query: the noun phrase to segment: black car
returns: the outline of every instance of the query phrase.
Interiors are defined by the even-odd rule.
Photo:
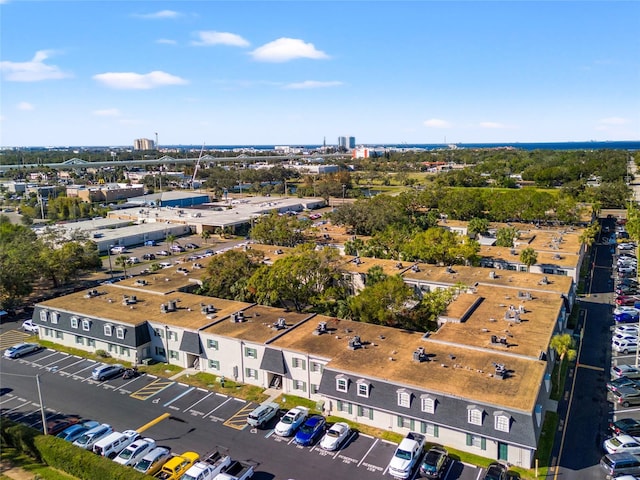
[[[640,435],[640,421],[632,418],[622,418],[618,420],[609,424],[609,429],[612,435],[616,436],[625,434],[627,435],[636,436]]]
[[[482,480],[507,480],[507,467],[502,464],[497,462],[492,462],[489,466]]]
[[[618,295],[634,295],[638,294],[639,290],[637,286],[633,285],[620,285],[616,288],[615,293]]]
[[[147,253],[149,254],[144,254],[143,257],[144,260],[154,260],[156,259],[156,255],[152,253]]]
[[[420,472],[422,476],[431,479],[440,479],[444,473],[449,460],[448,453],[445,449],[434,445],[427,453],[420,467]]]

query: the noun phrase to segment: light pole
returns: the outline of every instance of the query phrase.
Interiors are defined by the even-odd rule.
[[[41,389],[39,380],[39,376],[37,373],[36,378],[36,383],[37,387],[40,406],[43,426],[43,431],[44,435],[48,435],[47,428],[46,415],[43,402],[42,400]]]
[[[345,201],[346,185],[347,184],[343,184],[342,187],[342,203],[344,206]]]
[[[110,278],[113,279],[113,275],[111,257],[111,250],[113,247],[113,245],[109,245],[108,251],[109,267]]]

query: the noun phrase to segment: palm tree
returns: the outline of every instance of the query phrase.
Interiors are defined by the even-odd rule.
[[[170,250],[169,250],[171,253],[171,249],[176,241],[176,236],[170,233],[166,235],[166,241],[169,245]]]
[[[566,333],[564,334],[557,334],[553,336],[550,343],[550,347],[559,355],[560,363],[558,370],[558,386],[560,379],[562,369],[562,365],[565,359],[572,361],[576,358],[577,352],[575,349],[575,343],[573,338],[570,334]]]
[[[128,264],[128,257],[125,255],[119,255],[115,260],[115,264],[122,267],[124,271],[124,276],[126,279],[127,273],[126,268]]]
[[[211,235],[209,231],[205,230],[203,230],[201,234],[201,238],[202,238],[205,244],[206,244]]]

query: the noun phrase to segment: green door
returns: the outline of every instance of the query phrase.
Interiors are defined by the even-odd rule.
[[[498,444],[498,460],[508,460],[508,444],[507,444],[500,442]]]

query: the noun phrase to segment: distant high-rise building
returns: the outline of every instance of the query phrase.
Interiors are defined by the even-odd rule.
[[[341,150],[349,150],[355,148],[356,144],[356,142],[355,137],[351,136],[352,137],[340,136],[338,139],[338,148]]]
[[[155,149],[155,142],[150,139],[143,138],[139,139],[135,139],[134,142],[134,150],[151,150]]]

